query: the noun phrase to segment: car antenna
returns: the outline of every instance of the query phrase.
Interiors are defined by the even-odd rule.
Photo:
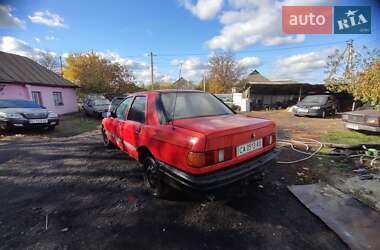
[[[181,78],[182,70],[182,62],[180,63],[179,72],[179,76],[177,81],[176,88],[175,96],[173,108],[171,119],[172,127],[174,130],[174,121],[175,111],[177,98],[178,92],[178,86],[180,85],[178,85]]]

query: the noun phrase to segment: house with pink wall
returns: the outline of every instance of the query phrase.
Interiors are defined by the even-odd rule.
[[[78,110],[76,91],[77,86],[53,72],[30,59],[26,57],[0,51],[0,99],[16,99],[31,100],[47,108],[47,110],[62,114],[77,112]]]

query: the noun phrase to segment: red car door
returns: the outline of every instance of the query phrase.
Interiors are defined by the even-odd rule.
[[[118,106],[115,112],[115,117],[112,122],[111,126],[109,126],[113,129],[109,132],[113,133],[114,137],[114,141],[116,145],[120,148],[124,150],[124,148],[122,140],[119,133],[119,128],[124,121],[125,121],[128,110],[133,99],[133,97],[128,97]]]
[[[144,131],[144,126],[146,119],[146,96],[136,96],[134,99],[132,104],[128,111],[127,119],[119,124],[119,134],[122,140],[124,145],[124,149],[133,157],[137,159],[138,155],[137,150],[140,144],[140,140],[142,135]]]

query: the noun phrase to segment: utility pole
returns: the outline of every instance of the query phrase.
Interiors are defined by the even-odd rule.
[[[183,63],[180,63],[179,73],[178,80],[180,80],[182,73],[182,67]]]
[[[203,80],[203,89],[205,93],[206,91],[206,76],[204,73]]]
[[[352,84],[353,72],[353,59],[354,53],[353,44],[353,40],[351,39],[347,41],[347,45],[346,49],[347,53],[347,62],[345,71],[344,75],[345,81],[350,83],[348,84]],[[356,102],[354,101],[352,105],[352,111],[354,111],[355,110]]]
[[[354,55],[353,46],[353,40],[351,39],[347,41],[347,51],[348,53],[347,62],[345,75],[346,79],[352,80],[353,70],[353,53]]]
[[[151,88],[153,91],[154,87],[154,75],[153,56],[156,56],[152,53],[154,52],[150,52],[151,64]]]
[[[60,70],[61,76],[63,79],[63,71],[62,60],[62,56],[59,56],[60,64]]]

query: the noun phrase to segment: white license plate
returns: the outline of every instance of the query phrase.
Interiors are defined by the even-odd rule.
[[[237,146],[236,151],[236,155],[239,156],[256,150],[257,149],[262,148],[263,144],[263,140],[262,139],[258,139],[242,145]]]
[[[346,127],[350,129],[357,130],[359,130],[359,125],[357,124],[346,123]]]
[[[30,124],[35,124],[48,123],[48,119],[32,119],[30,120],[29,121]]]
[[[308,111],[308,109],[300,108],[299,107],[298,112],[307,113]]]

